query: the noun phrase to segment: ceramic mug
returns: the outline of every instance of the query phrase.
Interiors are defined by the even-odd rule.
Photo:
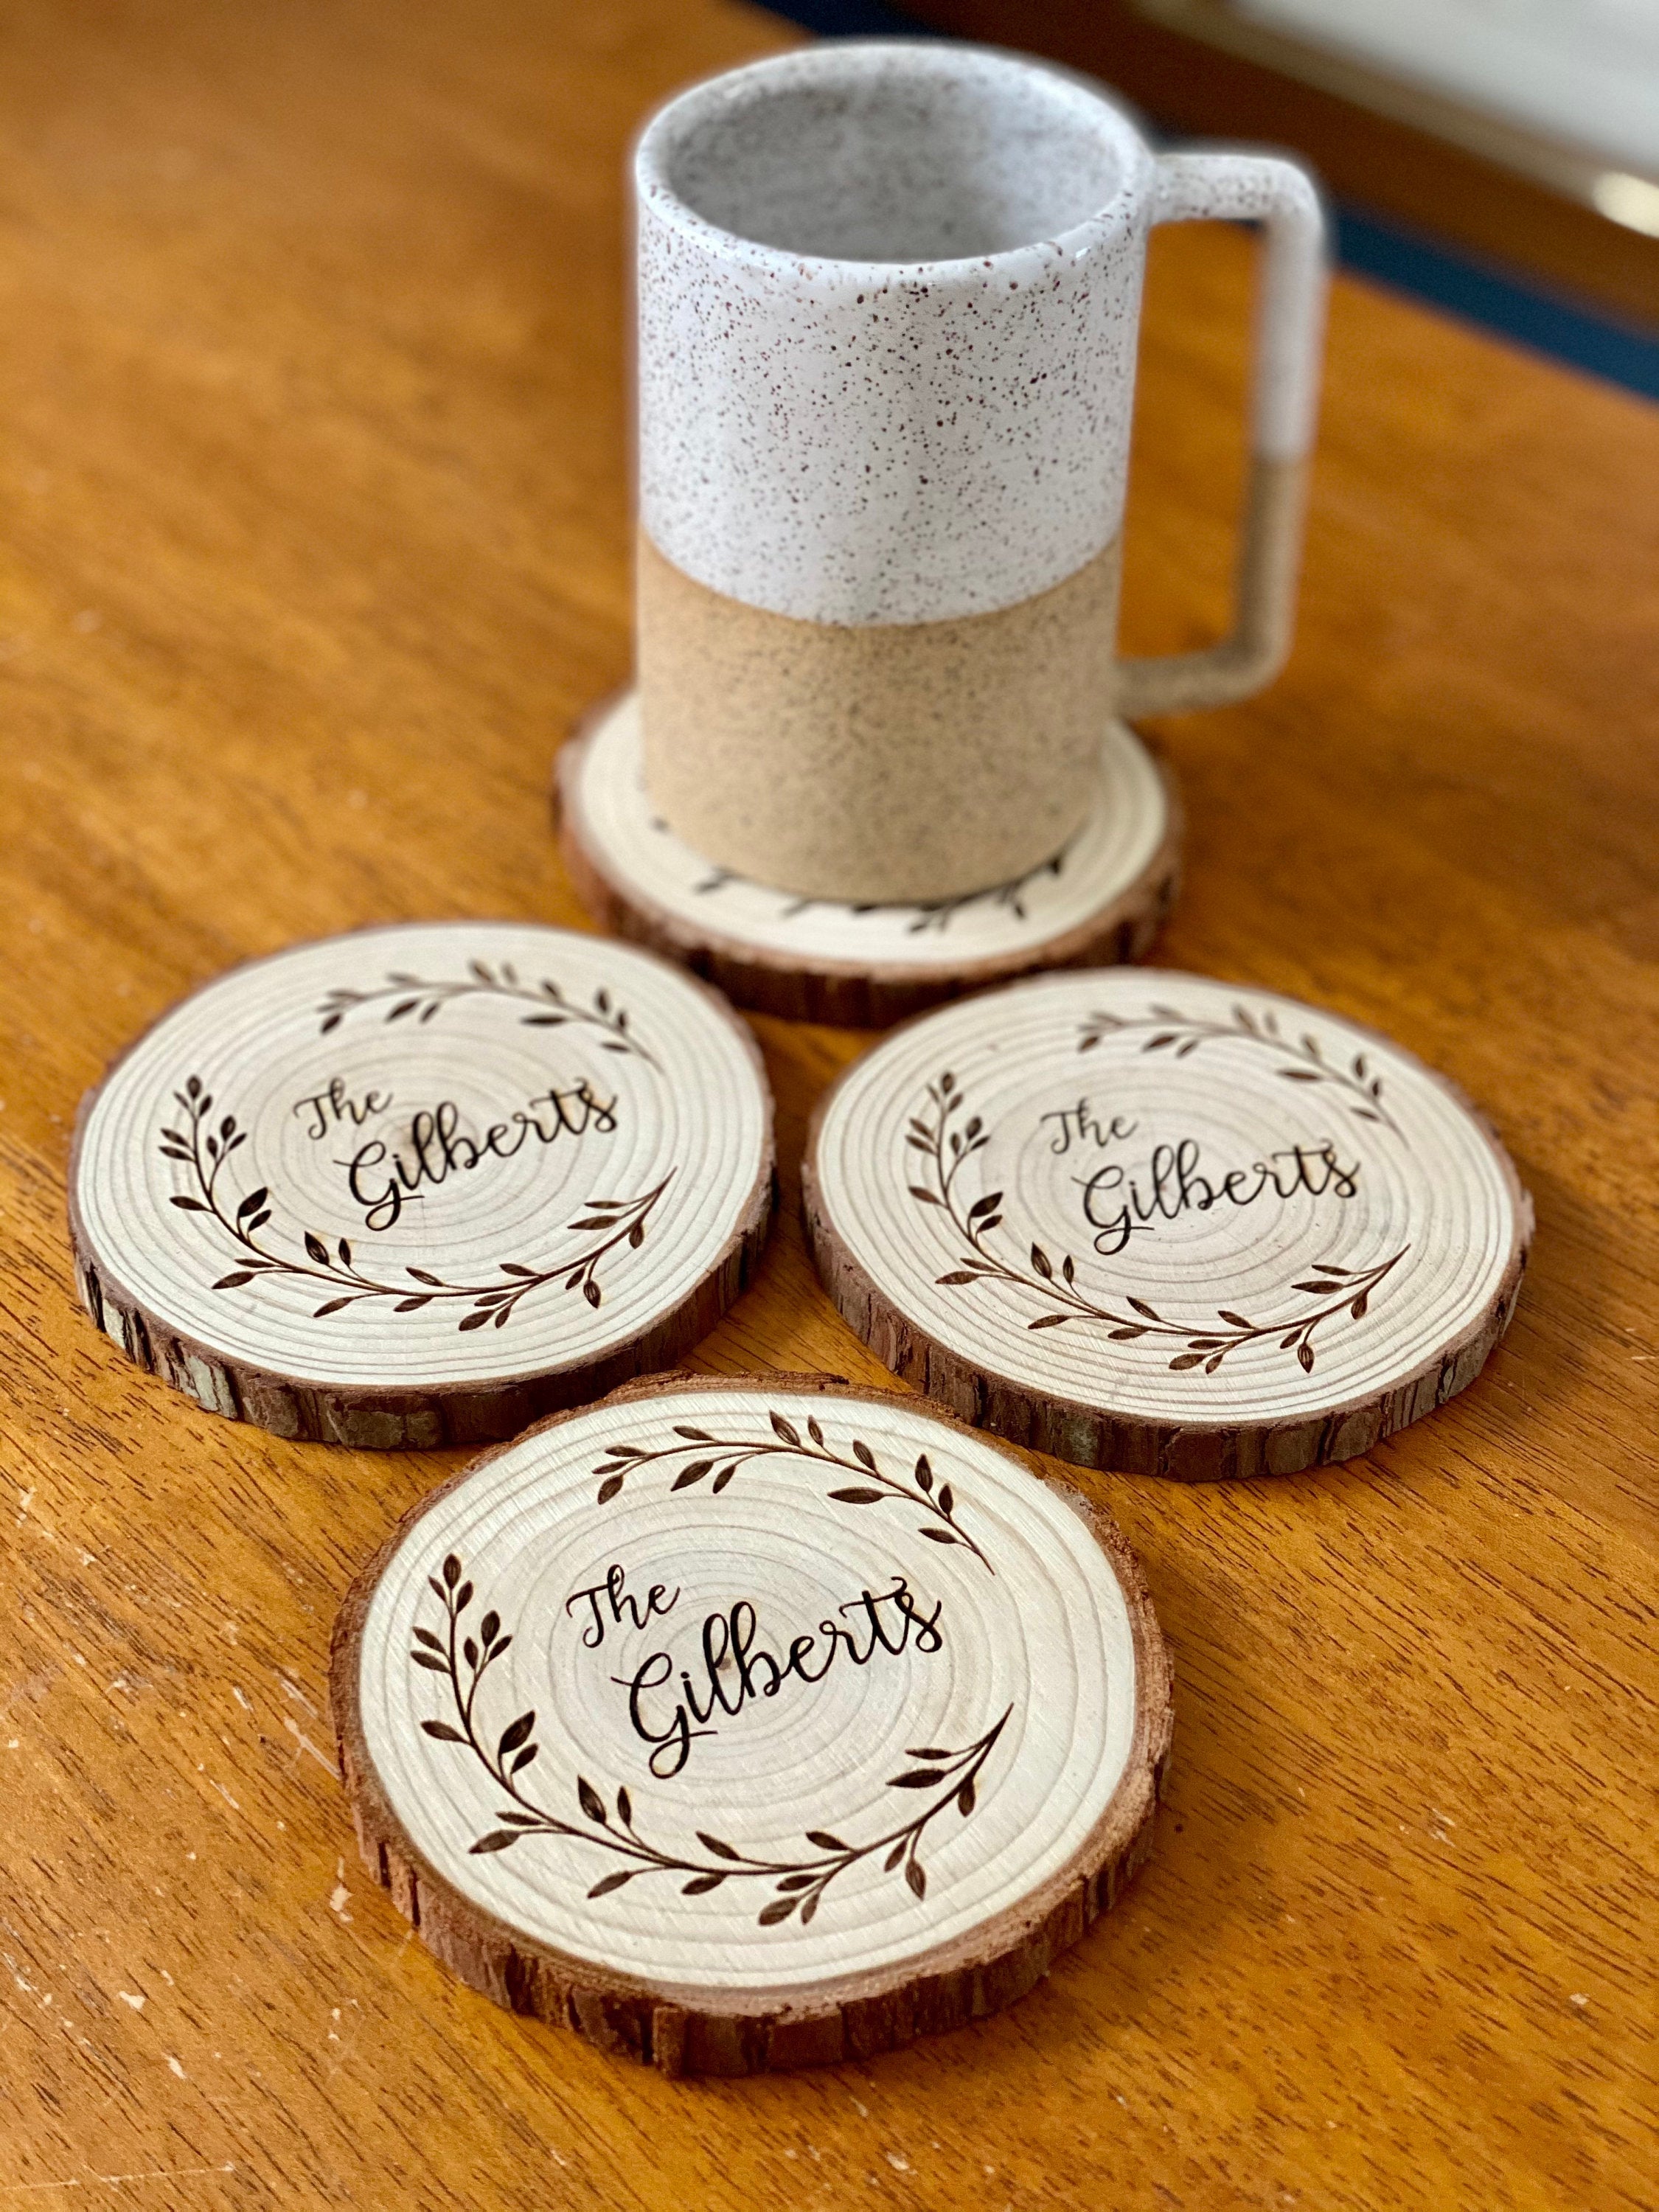
[[[1154,154],[1124,113],[1090,82],[1009,53],[944,42],[822,43],[696,84],[655,113],[637,143],[639,451],[638,672],[647,785],[655,807],[686,842],[723,867],[800,895],[859,901],[940,900],[1016,877],[1058,852],[1088,811],[1107,716],[1231,702],[1268,683],[1288,651],[1322,337],[1325,267],[1322,209],[1310,177],[1288,161],[1225,150]],[[1233,635],[1209,652],[1120,663],[1115,650],[1121,527],[1146,240],[1154,224],[1200,218],[1260,220],[1267,234],[1252,400],[1252,462]]]

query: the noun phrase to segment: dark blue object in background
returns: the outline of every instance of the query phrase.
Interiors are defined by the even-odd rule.
[[[1659,398],[1659,340],[1594,307],[1542,287],[1534,281],[1466,254],[1380,217],[1341,204],[1338,209],[1338,256],[1344,264],[1540,351],[1650,398]]]

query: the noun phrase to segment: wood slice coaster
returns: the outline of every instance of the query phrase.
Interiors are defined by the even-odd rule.
[[[416,1507],[355,1582],[335,1626],[330,1693],[362,1856],[441,1960],[488,1996],[673,2073],[745,2073],[871,2055],[1011,2003],[1108,1907],[1146,1851],[1171,1729],[1170,1667],[1142,1577],[1118,1530],[1070,1490],[1037,1480],[1015,1455],[922,1402],[805,1376],[725,1378],[665,1376],[551,1420],[461,1473]]]
[[[214,1411],[291,1436],[389,1449],[494,1438],[672,1359],[708,1330],[744,1286],[770,1220],[774,1177],[771,1102],[753,1040],[721,1000],[653,957],[589,937],[521,923],[446,922],[380,928],[294,948],[232,970],[170,1011],[130,1048],[80,1109],[70,1176],[70,1225],[82,1296],[97,1323],[132,1358]]]
[[[1099,793],[1091,817],[1059,855],[1023,878],[973,896],[922,906],[858,905],[799,897],[735,876],[697,854],[656,817],[645,788],[637,702],[631,693],[602,706],[557,757],[555,799],[562,855],[583,902],[605,928],[672,957],[719,985],[737,1004],[776,1016],[881,1028],[927,1007],[1040,969],[1137,959],[1149,949],[1176,894],[1183,823],[1171,775],[1125,724],[1110,722],[1103,740]]]
[[[915,1021],[850,1067],[818,1108],[803,1173],[806,1224],[823,1279],[844,1316],[888,1364],[969,1419],[1077,1463],[1199,1480],[1292,1470],[1355,1455],[1471,1382],[1510,1317],[1532,1234],[1533,1208],[1498,1139],[1452,1085],[1382,1037],[1273,994],[1145,969],[1044,977]]]

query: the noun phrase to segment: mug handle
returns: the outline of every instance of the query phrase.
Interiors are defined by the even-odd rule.
[[[1221,644],[1204,651],[1119,661],[1117,712],[1130,717],[1221,705],[1242,700],[1265,687],[1283,667],[1291,644],[1310,453],[1317,410],[1327,282],[1324,219],[1317,191],[1309,174],[1290,161],[1266,155],[1197,151],[1171,153],[1159,157],[1152,223],[1199,220],[1261,221],[1266,228],[1265,257],[1258,295],[1250,403],[1251,453],[1243,526],[1236,574],[1234,629]]]

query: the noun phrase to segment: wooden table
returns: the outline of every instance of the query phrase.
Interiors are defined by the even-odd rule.
[[[1191,807],[1190,877],[1166,960],[1308,996],[1384,1028],[1455,1076],[1496,1114],[1540,1207],[1535,1263],[1509,1339],[1468,1394],[1363,1462],[1245,1489],[1086,1476],[1139,1547],[1177,1661],[1176,1769],[1152,1864],[1120,1909],[1011,2014],[872,2065],[759,2081],[672,2084],[495,2009],[442,1974],[356,1863],[323,1702],[328,1626],[355,1565],[453,1460],[301,1447],[210,1417],[125,1364],[72,1302],[62,1188],[75,1101],[136,1027],[228,963],[289,940],[393,916],[518,915],[580,923],[547,830],[548,759],[573,715],[628,669],[621,167],[629,128],[664,88],[790,35],[724,0],[615,0],[601,10],[453,0],[12,1],[3,27],[4,903],[4,1627],[0,1668],[0,2203],[205,2207],[1651,2207],[1654,1704],[1655,1064],[1659,1064],[1658,414],[1352,282],[1339,284],[1300,648],[1271,696],[1165,731]],[[1219,623],[1236,485],[1248,246],[1217,229],[1160,239],[1150,308],[1127,628],[1139,650],[1200,641]],[[788,1202],[758,1285],[698,1356],[708,1369],[818,1368],[881,1379],[817,1289]],[[763,1023],[788,1188],[812,1099],[865,1039]]]

